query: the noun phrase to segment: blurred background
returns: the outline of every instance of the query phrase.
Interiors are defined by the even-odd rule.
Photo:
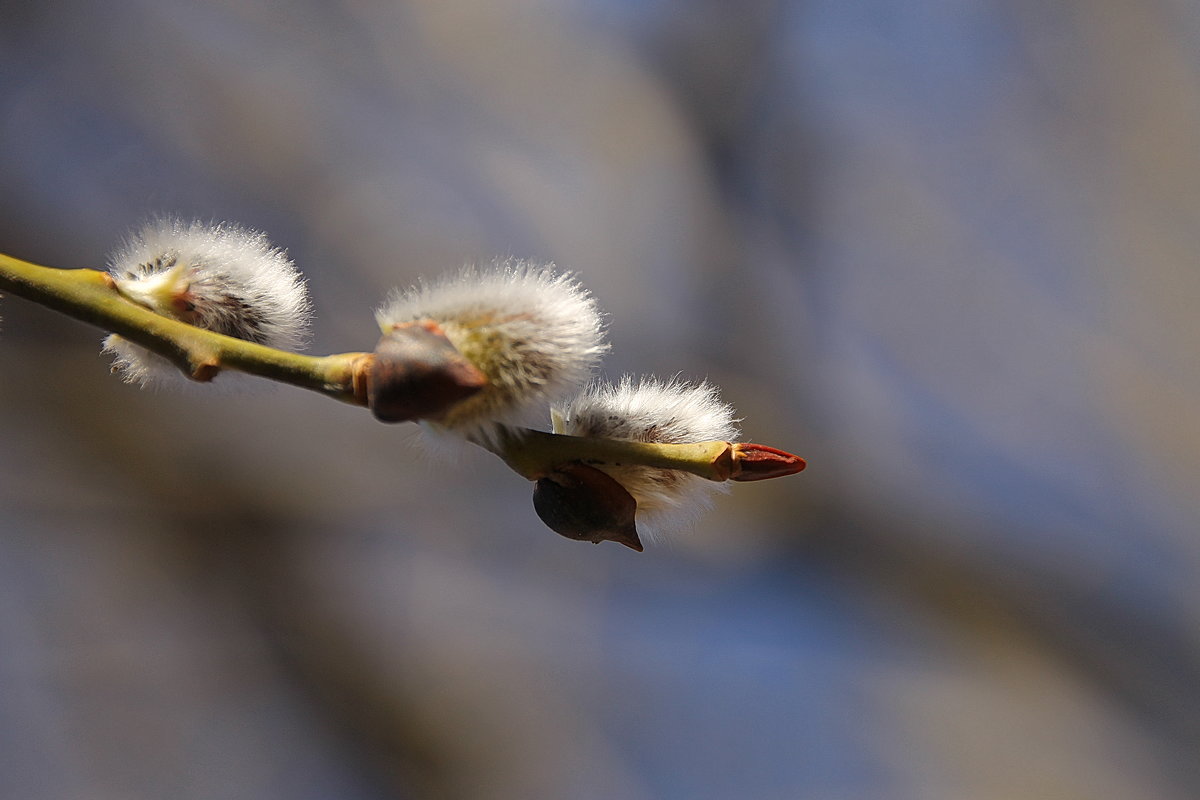
[[[50,266],[99,268],[124,234],[155,212],[240,223],[267,231],[305,270],[318,312],[313,352],[371,349],[377,336],[371,312],[390,288],[496,256],[525,256],[576,271],[611,316],[610,378],[626,372],[711,378],[744,418],[745,437],[805,455],[810,469],[796,478],[736,486],[692,531],[645,553],[562,540],[537,521],[526,483],[485,452],[432,460],[411,426],[382,426],[363,411],[294,389],[142,391],[110,377],[96,331],[12,296],[0,301],[0,798],[320,798],[821,799],[1193,798],[1200,795],[1200,270],[1200,5],[1176,0],[771,1],[467,0],[246,2],[7,0],[0,8],[0,251]]]

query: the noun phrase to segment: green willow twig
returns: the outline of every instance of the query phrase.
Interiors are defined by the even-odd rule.
[[[497,453],[515,472],[531,480],[544,477],[548,471],[547,467],[571,461],[580,461],[591,466],[620,466],[635,465],[685,471],[713,481],[729,480],[733,471],[732,443],[722,441],[711,441],[683,444],[663,444],[611,439],[588,438],[521,429],[502,432],[497,446],[482,444]]]
[[[196,381],[209,381],[225,368],[312,390],[348,403],[367,406],[369,372],[375,357],[372,353],[355,352],[316,357],[284,351],[209,331],[158,314],[120,295],[108,273],[90,269],[67,270],[44,267],[0,253],[0,290],[22,297],[121,336],[163,356]],[[499,455],[512,470],[532,481],[551,473],[559,465],[576,461],[591,465],[637,465],[685,471],[712,480],[754,480],[799,472],[804,460],[767,446],[716,441],[685,444],[664,444],[569,436],[522,429],[508,429],[494,442],[475,442]]]
[[[361,385],[361,372],[371,353],[348,353],[317,357],[287,352],[209,331],[160,315],[120,295],[108,273],[89,269],[62,270],[42,266],[0,254],[0,291],[10,292],[121,336],[168,359],[190,377],[201,382],[211,380],[221,369],[231,369],[320,392],[345,402],[367,405]]]
[[[530,480],[536,480],[550,474],[558,465],[575,461],[596,467],[642,466],[683,471],[716,482],[731,480],[745,482],[784,476],[803,470],[806,464],[804,459],[773,447],[752,443],[736,443],[717,440],[678,444],[642,442],[628,440],[580,437],[523,429],[509,429],[501,434],[497,444],[479,443],[501,457],[511,469]]]

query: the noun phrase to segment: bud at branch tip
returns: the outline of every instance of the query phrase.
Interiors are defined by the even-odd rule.
[[[764,445],[751,443],[736,443],[732,445],[733,465],[729,480],[745,482],[780,477],[795,474],[805,469],[806,461],[802,458],[782,450]]]

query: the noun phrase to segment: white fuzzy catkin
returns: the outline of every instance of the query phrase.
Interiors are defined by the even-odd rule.
[[[312,312],[305,282],[283,250],[271,245],[265,234],[233,224],[209,224],[167,218],[151,221],[131,236],[110,258],[109,271],[121,293],[155,312],[212,331],[277,348],[295,350],[305,343]],[[113,368],[129,382],[147,384],[161,378],[176,378],[180,372],[165,359],[114,334],[105,340],[104,351],[115,356]]]
[[[718,387],[706,382],[694,383],[673,379],[666,381],[647,375],[635,381],[632,376],[625,376],[616,384],[596,383],[567,403],[553,407],[554,431],[576,436],[678,444],[717,440],[734,441],[740,435],[734,409],[720,399]],[[640,466],[599,466],[625,487],[636,500],[639,529],[651,536],[686,526],[711,506],[711,494],[726,490],[726,485],[683,472]]]
[[[435,321],[455,348],[487,377],[489,383],[481,392],[457,404],[435,422],[438,428],[469,437],[487,437],[500,425],[543,425],[548,405],[579,389],[588,379],[606,350],[602,319],[594,299],[569,273],[556,273],[553,266],[508,259],[482,268],[470,267],[438,281],[394,292],[375,315],[384,333],[402,324],[424,320]]]

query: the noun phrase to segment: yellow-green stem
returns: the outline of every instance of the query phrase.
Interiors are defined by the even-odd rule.
[[[80,320],[118,334],[168,359],[188,375],[200,380],[208,380],[222,369],[232,369],[320,392],[348,402],[365,404],[365,398],[355,390],[355,365],[370,354],[349,353],[318,357],[287,352],[205,330],[157,314],[129,300],[116,291],[108,273],[89,269],[64,270],[45,267],[0,254],[0,289],[36,302]]]
[[[683,444],[648,443],[624,440],[579,437],[521,429],[503,432],[496,443],[484,445],[503,459],[514,471],[532,481],[543,477],[560,464],[577,461],[593,466],[614,466],[635,465],[685,471],[713,481],[728,481],[734,468],[733,444],[725,441],[711,441]]]
[[[355,352],[316,357],[288,352],[208,331],[160,315],[120,295],[106,272],[87,269],[64,270],[45,267],[0,254],[0,290],[28,299],[122,336],[166,358],[196,380],[209,380],[222,369],[236,370],[315,391],[357,405],[367,405],[366,373],[373,354]],[[738,446],[721,440],[687,444],[662,444],[578,437],[520,429],[508,429],[493,443],[478,443],[500,456],[514,471],[532,481],[544,476],[564,463],[576,461],[595,466],[637,465],[685,471],[714,481],[741,480]]]

